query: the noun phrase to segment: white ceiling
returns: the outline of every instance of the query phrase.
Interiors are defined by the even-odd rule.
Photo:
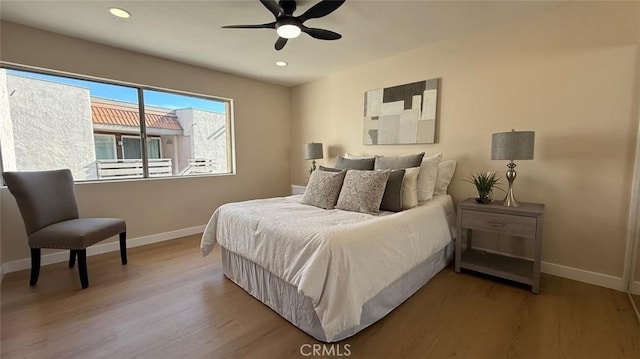
[[[0,18],[6,20],[70,36],[169,59],[288,86],[300,84],[342,70],[490,26],[523,18],[558,4],[550,1],[383,1],[348,0],[337,10],[326,17],[305,22],[307,26],[329,29],[343,35],[342,39],[335,41],[316,40],[305,34],[289,41],[283,50],[277,52],[273,47],[277,36],[272,29],[221,29],[222,25],[241,24],[258,24],[274,21],[273,15],[256,0],[217,1],[212,0],[186,1],[137,0],[133,1],[34,1],[0,0]],[[113,6],[124,8],[133,15],[129,20],[116,18],[107,11]],[[300,14],[318,1],[300,0],[295,15]],[[287,61],[289,66],[282,68],[274,66],[277,60]]]

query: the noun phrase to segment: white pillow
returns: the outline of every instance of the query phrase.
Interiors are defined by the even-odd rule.
[[[423,202],[431,199],[433,196],[438,174],[438,168],[442,158],[442,153],[438,153],[429,157],[425,157],[421,163],[420,170],[417,181],[418,201]]]
[[[446,160],[441,162],[440,161],[438,172],[436,184],[434,190],[434,195],[443,195],[447,194],[447,190],[452,178],[455,171],[456,165],[456,160]]]
[[[373,155],[356,155],[346,152],[345,153],[343,157],[349,159],[368,159],[376,157]]]
[[[420,167],[414,167],[405,169],[405,173],[402,184],[402,209],[410,209],[416,207],[418,204],[418,178],[420,171]]]

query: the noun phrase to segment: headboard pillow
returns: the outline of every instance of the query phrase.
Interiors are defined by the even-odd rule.
[[[344,181],[335,208],[345,210],[373,214],[378,214],[388,179],[391,173],[390,170],[375,171],[365,170],[348,170],[344,178]]]
[[[403,183],[405,175],[405,170],[403,169],[391,171],[385,188],[383,197],[380,206],[380,210],[392,211],[393,212],[398,212],[403,210]]]
[[[344,178],[346,174],[346,170],[342,170],[338,172],[334,172],[317,170],[312,172],[304,194],[302,199],[302,203],[326,209],[333,209],[335,206],[342,188]]]
[[[357,155],[346,152],[343,157],[347,159],[366,159],[375,158],[375,155]]]
[[[335,168],[340,169],[344,169],[367,170],[373,170],[374,168],[375,159],[373,158],[351,159],[345,158],[341,156],[338,156]]]
[[[416,167],[420,166],[424,156],[424,152],[414,155],[401,156],[389,157],[375,157],[375,162],[374,169],[402,169],[407,168]]]
[[[454,174],[456,166],[456,160],[446,160],[439,163],[438,173],[436,183],[434,190],[434,195],[443,195],[448,193],[448,187]]]
[[[415,167],[406,169],[403,181],[402,190],[402,209],[410,209],[416,207],[418,204],[418,180],[421,169],[420,167]]]
[[[438,174],[438,170],[442,157],[442,153],[437,153],[437,154],[424,158],[420,166],[420,172],[418,176],[417,191],[418,201],[423,202],[432,198],[433,196]]]
[[[317,168],[322,171],[335,172],[340,172],[345,170],[335,168],[327,167],[321,165]]]

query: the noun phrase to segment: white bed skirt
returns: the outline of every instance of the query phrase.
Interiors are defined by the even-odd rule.
[[[299,292],[296,287],[288,283],[256,264],[221,247],[224,273],[226,277],[272,309],[295,326],[307,333],[319,341],[327,342],[325,335],[310,298]],[[451,243],[443,249],[434,253],[424,261],[415,266],[364,304],[359,324],[354,327],[347,329],[330,341],[337,342],[353,335],[382,318],[420,289],[434,276],[448,265],[452,257],[454,245]]]

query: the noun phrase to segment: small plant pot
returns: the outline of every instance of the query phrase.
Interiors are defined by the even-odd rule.
[[[499,177],[496,177],[495,172],[487,172],[485,173],[476,173],[471,175],[464,181],[471,183],[475,186],[477,196],[475,199],[476,202],[482,204],[487,204],[491,203],[494,188],[501,189],[496,186],[499,182]]]

